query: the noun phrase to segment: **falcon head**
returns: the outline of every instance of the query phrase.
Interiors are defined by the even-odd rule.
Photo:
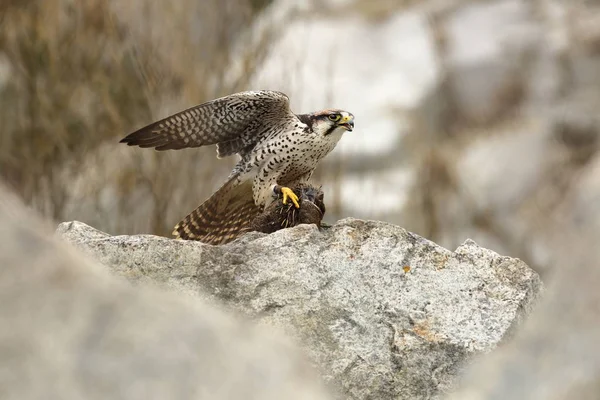
[[[340,134],[346,131],[352,131],[354,127],[354,115],[346,111],[335,109],[328,109],[330,110],[325,110],[309,115],[310,125],[313,132],[322,134],[322,135],[327,136],[335,133]]]

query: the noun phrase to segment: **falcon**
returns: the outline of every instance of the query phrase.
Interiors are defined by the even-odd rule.
[[[299,197],[289,188],[307,182],[321,159],[332,151],[345,132],[354,130],[354,115],[346,111],[337,109],[329,109],[306,114],[296,114],[291,111],[288,96],[278,91],[261,90],[240,92],[216,99],[182,111],[146,126],[130,134],[120,141],[128,145],[155,149],[159,151],[198,147],[216,144],[217,157],[221,158],[237,154],[240,159],[223,185],[205,201],[175,226],[173,233],[176,238],[200,241],[211,244],[223,244],[231,241],[247,230],[253,220],[278,196],[284,204],[292,203],[294,207],[299,208]]]

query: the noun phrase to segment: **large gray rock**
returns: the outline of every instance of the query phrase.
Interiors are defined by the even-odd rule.
[[[345,399],[415,399],[434,398],[454,387],[458,373],[471,356],[489,351],[510,334],[515,326],[529,311],[542,287],[538,275],[520,260],[502,256],[468,241],[452,252],[394,225],[378,222],[346,219],[327,229],[319,230],[313,225],[303,225],[271,234],[251,233],[227,245],[214,247],[195,242],[173,240],[149,235],[127,236],[110,236],[79,222],[62,223],[58,230],[60,236],[99,260],[114,272],[136,282],[159,283],[188,294],[195,293],[223,301],[230,307],[255,317],[268,326],[281,327],[301,341],[327,380],[334,383]]]
[[[84,399],[228,399],[327,399],[314,371],[284,339],[254,324],[234,319],[217,309],[198,300],[159,292],[155,289],[133,288],[126,280],[112,276],[101,266],[83,257],[71,247],[57,240],[13,197],[7,195],[0,182],[0,398],[4,400],[55,399],[67,400]]]
[[[580,229],[577,235],[564,234],[556,237],[555,245],[564,256],[554,259],[559,267],[544,296],[543,300],[511,341],[470,367],[460,389],[449,398],[453,400],[485,400],[496,399],[527,400],[597,400],[600,396],[600,274],[597,238],[590,229]]]

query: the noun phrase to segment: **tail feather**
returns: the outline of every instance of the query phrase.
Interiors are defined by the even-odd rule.
[[[246,231],[249,225],[260,212],[259,208],[255,205],[252,194],[252,181],[239,182],[233,177],[208,199],[175,226],[173,233],[177,238],[188,240],[195,240],[214,245],[227,243],[233,240]]]

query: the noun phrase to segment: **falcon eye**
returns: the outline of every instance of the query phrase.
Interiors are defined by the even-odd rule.
[[[341,116],[340,114],[330,114],[328,117],[330,121],[336,122],[340,120]]]

